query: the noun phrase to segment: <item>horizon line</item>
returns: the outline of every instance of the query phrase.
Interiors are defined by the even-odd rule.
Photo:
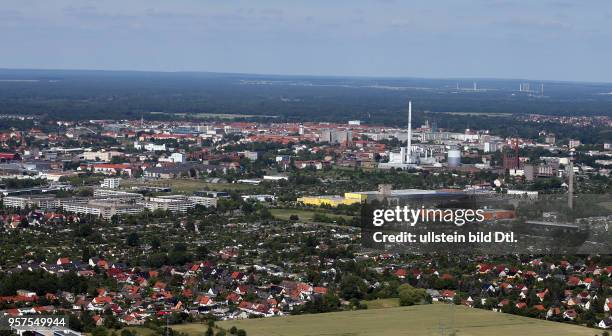
[[[540,79],[518,78],[492,77],[483,76],[471,77],[434,77],[399,75],[400,76],[351,75],[336,75],[332,74],[328,75],[316,74],[286,74],[270,73],[248,72],[231,72],[215,71],[193,70],[182,70],[178,71],[166,70],[145,70],[123,69],[98,69],[76,68],[12,68],[0,67],[0,71],[64,71],[68,72],[72,71],[77,72],[123,72],[146,73],[175,74],[206,74],[229,75],[258,76],[293,77],[331,78],[381,79],[416,79],[439,80],[486,80],[525,81],[531,81],[545,83],[569,83],[592,84],[605,84],[612,85],[612,81],[608,82],[602,81],[566,80]]]

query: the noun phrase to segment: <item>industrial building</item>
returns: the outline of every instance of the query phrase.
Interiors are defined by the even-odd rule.
[[[202,205],[208,207],[217,207],[217,199],[212,197],[176,195],[167,195],[169,196],[150,197],[140,203],[147,209],[154,211],[159,209],[173,212],[184,213],[198,205]]]
[[[191,209],[195,207],[195,203],[188,200],[187,196],[174,195],[170,196],[151,197],[141,203],[147,209],[151,211],[161,210],[182,213],[184,213]]]
[[[453,198],[460,198],[466,195],[462,192],[453,190],[432,190],[408,189],[392,190],[390,185],[380,185],[378,190],[374,191],[354,192],[347,192],[342,196],[309,196],[298,198],[298,201],[306,205],[318,206],[325,205],[335,207],[342,205],[348,205],[360,203],[369,203],[375,201],[381,201],[386,200],[391,203],[401,204],[412,203],[424,204],[429,200],[439,200]]]
[[[435,145],[422,145],[418,146],[412,144],[413,137],[412,128],[412,102],[409,100],[408,109],[408,128],[405,136],[407,143],[406,147],[401,147],[399,152],[390,152],[388,162],[382,162],[378,164],[378,167],[382,169],[404,169],[419,168],[419,165],[434,165],[438,164],[438,160],[436,156],[437,148]],[[404,138],[403,134],[398,133],[394,136],[400,140]],[[421,135],[421,141],[425,140]]]
[[[115,215],[137,214],[143,211],[144,209],[142,205],[123,199],[71,199],[62,203],[61,207],[64,211],[79,214],[99,216],[105,219],[109,219]]]
[[[447,154],[447,163],[448,167],[459,167],[461,164],[461,151],[458,149],[450,149]]]
[[[93,194],[94,197],[102,198],[104,197],[108,197],[124,199],[142,199],[144,195],[137,193],[129,192],[117,190],[109,189],[94,189]]]
[[[345,193],[344,197],[336,195],[328,196],[307,196],[298,198],[297,201],[305,205],[318,206],[327,206],[336,207],[340,205],[349,205],[353,204],[362,203],[361,196],[357,197],[354,197],[355,193]]]
[[[557,175],[559,167],[551,164],[536,164],[538,165],[530,164],[524,164],[524,176],[527,181],[533,181],[539,177],[553,177]]]
[[[197,205],[202,205],[208,207],[217,207],[217,197],[203,196],[198,196],[172,195],[146,198],[141,194],[109,189],[95,189],[93,197],[85,198],[81,197],[69,198],[58,198],[54,195],[50,196],[36,196],[32,195],[16,196],[5,196],[3,200],[6,207],[19,208],[19,209],[34,208],[51,211],[57,209],[76,214],[99,216],[103,218],[108,219],[115,215],[123,215],[136,214],[140,213],[146,209],[153,211],[160,209],[167,211],[183,213],[193,208]]]
[[[3,205],[7,207],[23,209],[28,208],[32,209],[34,208],[43,210],[54,209],[60,207],[60,201],[54,196],[33,196],[29,195],[27,196],[7,196],[3,198]]]
[[[389,156],[389,162],[379,163],[379,168],[388,169],[393,168],[400,169],[404,169],[415,168],[418,161],[417,153],[413,152],[412,145],[412,104],[409,100],[408,117],[407,144],[406,147],[401,147],[399,153],[391,152]]]

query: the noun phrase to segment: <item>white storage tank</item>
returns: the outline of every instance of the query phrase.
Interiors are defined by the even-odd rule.
[[[461,151],[457,149],[450,149],[447,154],[447,158],[448,166],[451,167],[456,167],[460,166],[461,162]]]

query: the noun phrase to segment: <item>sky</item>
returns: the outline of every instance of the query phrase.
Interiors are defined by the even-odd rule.
[[[471,78],[502,78],[612,82],[612,0],[348,0],[104,0],[0,0],[0,68],[184,71],[199,71],[245,73],[392,77]]]

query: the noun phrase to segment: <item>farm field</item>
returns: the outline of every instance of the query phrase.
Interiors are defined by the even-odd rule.
[[[348,312],[329,313],[234,321],[223,321],[218,324],[221,328],[229,329],[233,326],[246,330],[249,336],[328,336],[341,335],[345,336],[406,335],[424,336],[429,335],[441,335],[442,328],[445,335],[449,335],[454,331],[456,336],[475,336],[510,335],[514,334],[536,336],[592,336],[602,331],[579,326],[530,318],[459,306],[452,306],[444,304],[431,304],[433,305],[363,310]],[[454,322],[454,328],[450,327]]]

